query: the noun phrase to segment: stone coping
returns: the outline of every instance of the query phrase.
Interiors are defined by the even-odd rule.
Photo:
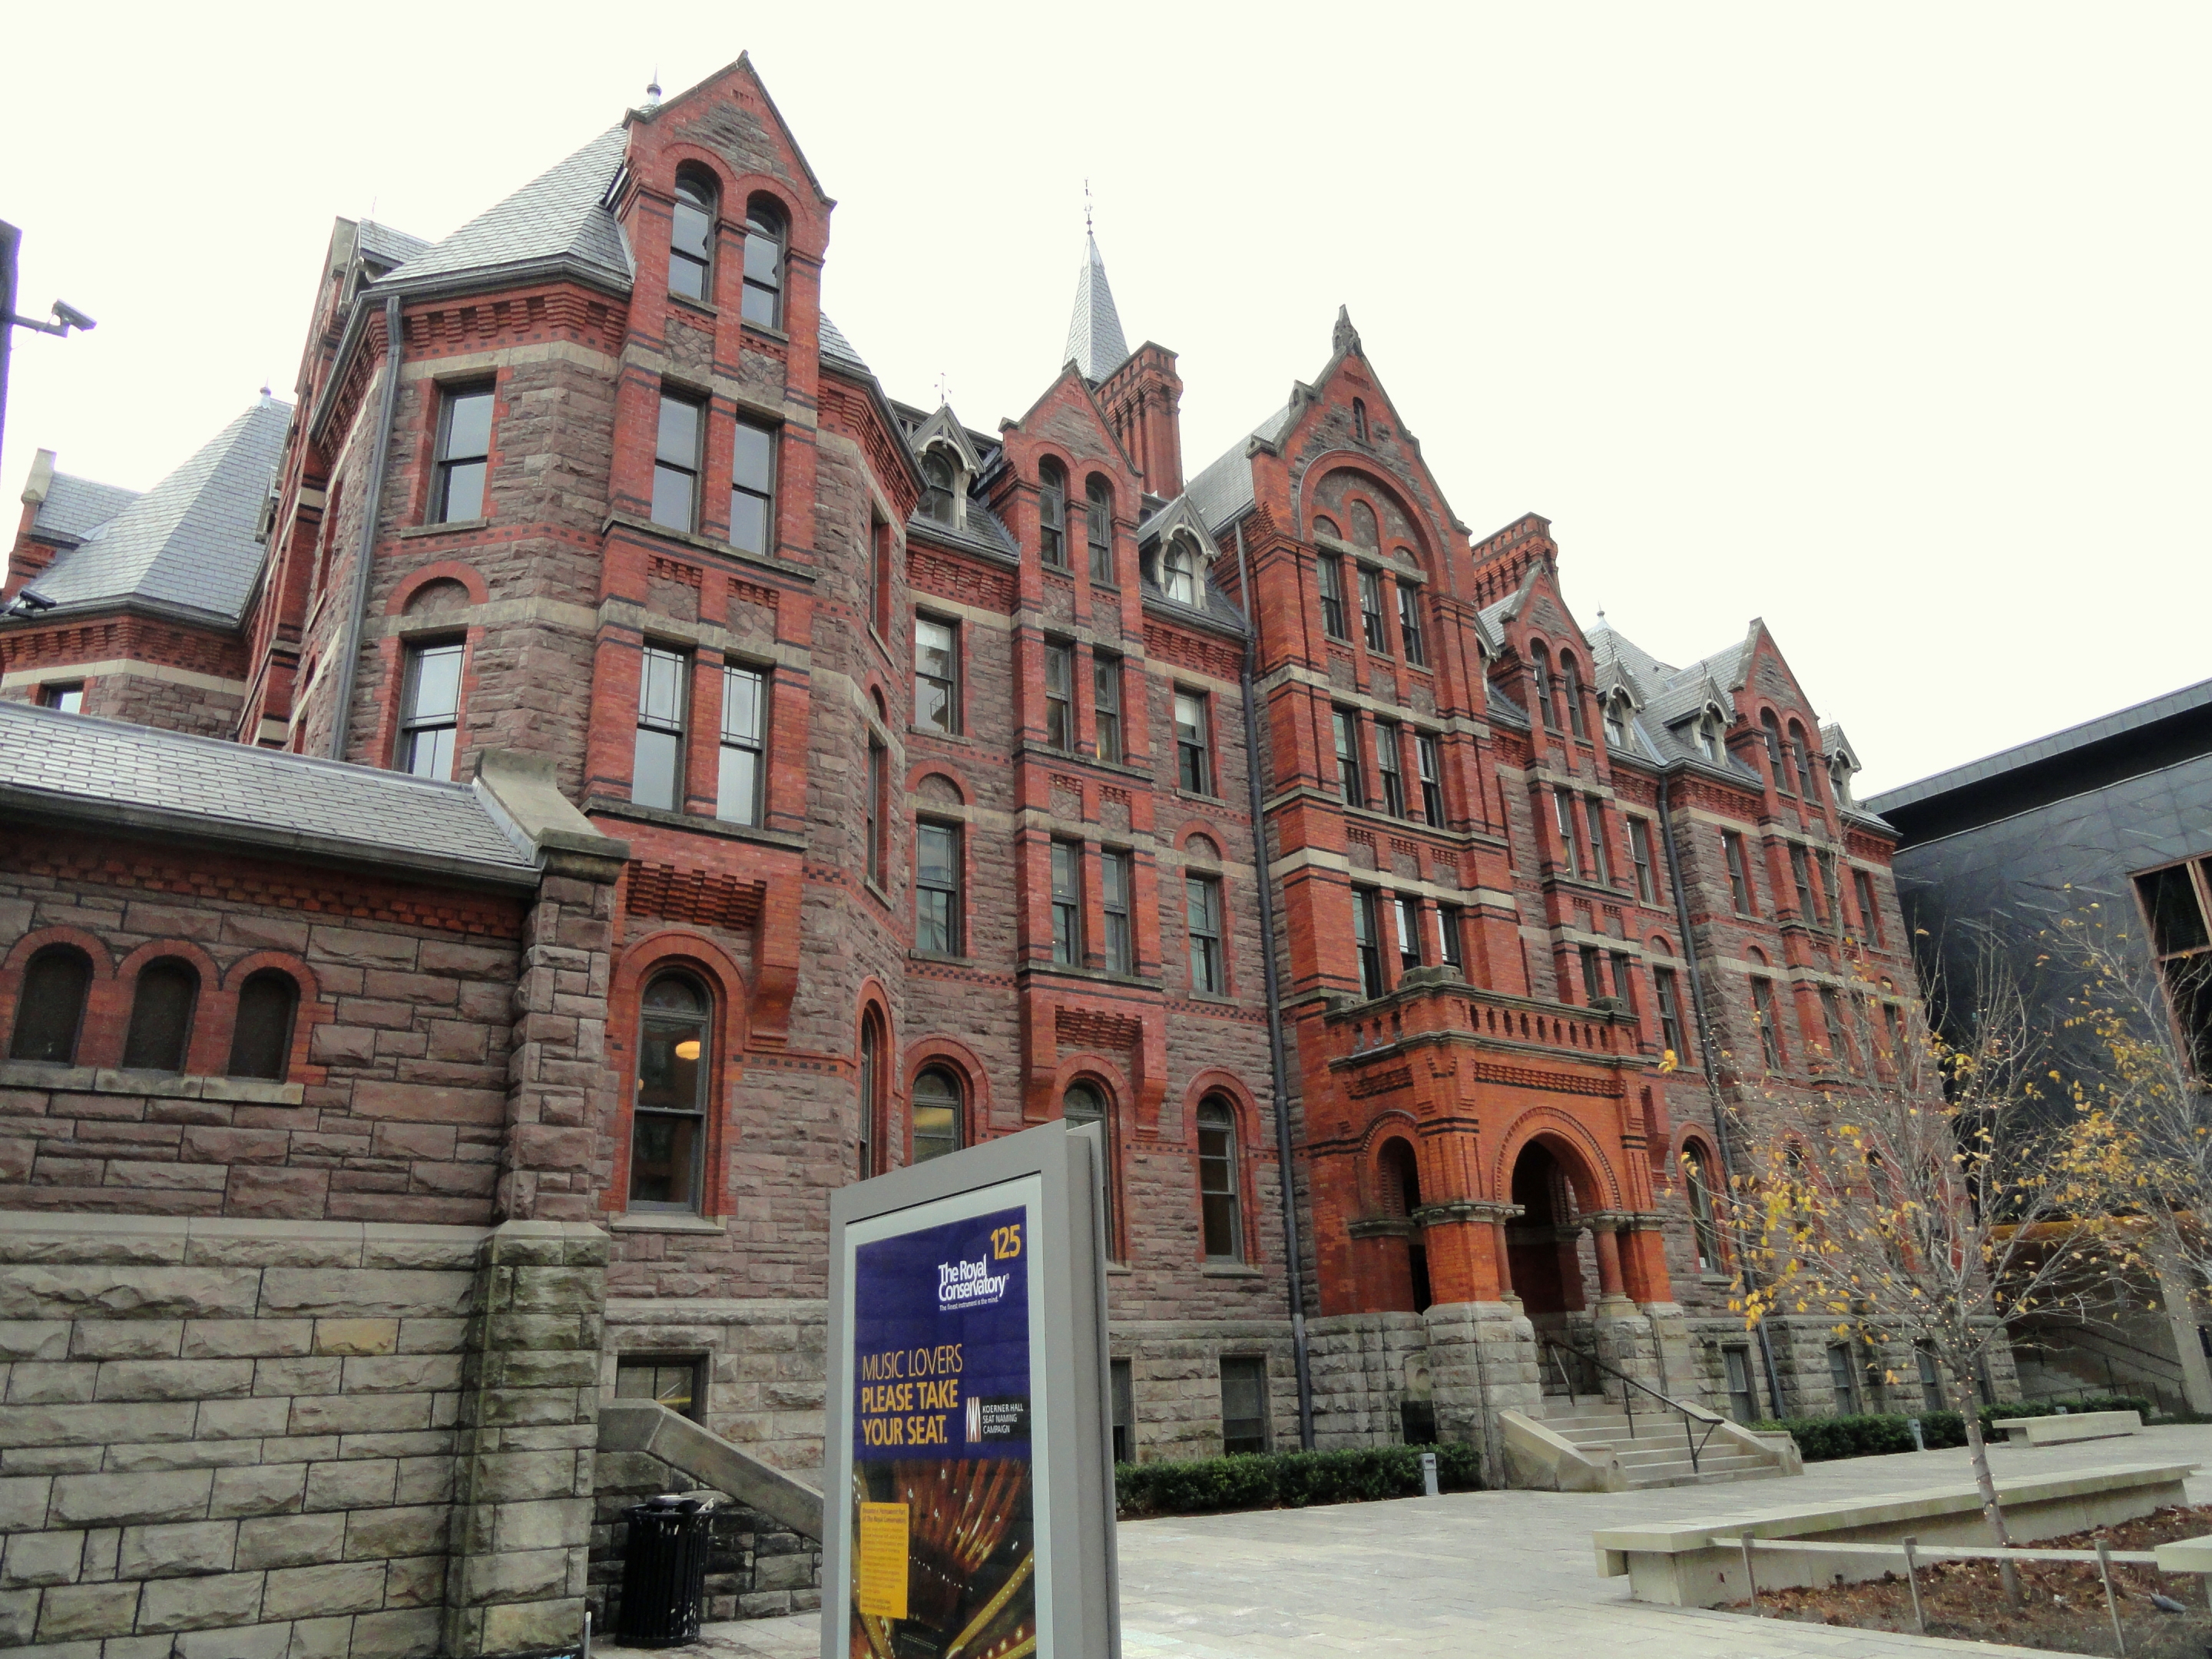
[[[1626,1571],[1613,1559],[1627,1553],[1671,1554],[1705,1551],[1718,1541],[1732,1544],[1747,1532],[1755,1539],[1791,1540],[1979,1512],[1980,1495],[1971,1484],[1876,1495],[1849,1502],[1786,1510],[1717,1515],[1672,1524],[1594,1530],[1592,1539],[1608,1577]],[[2000,1502],[2007,1506],[2040,1504],[2146,1486],[2179,1483],[2201,1466],[2189,1462],[2128,1464],[2038,1477],[2000,1479],[1996,1483]]]
[[[229,1103],[299,1106],[304,1103],[304,1085],[267,1080],[109,1067],[63,1066],[33,1060],[0,1060],[0,1087],[38,1089],[63,1092],[104,1094],[143,1097],[203,1100]]]
[[[495,1236],[506,1239],[605,1237],[589,1223],[521,1221],[490,1227],[308,1219],[146,1215],[0,1209],[0,1263],[119,1263],[138,1266],[266,1265],[383,1267],[470,1267],[483,1241]]]

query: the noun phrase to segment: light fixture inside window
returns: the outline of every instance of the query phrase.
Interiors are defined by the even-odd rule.
[[[701,1055],[701,1042],[696,1038],[682,1041],[676,1045],[673,1052],[677,1059],[686,1061],[696,1061]]]

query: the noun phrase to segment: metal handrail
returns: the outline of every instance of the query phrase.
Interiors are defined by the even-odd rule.
[[[1595,1353],[1540,1338],[1540,1346],[1549,1352],[1567,1388],[1571,1405],[1575,1403],[1575,1392],[1569,1367],[1559,1357],[1563,1353],[1592,1364],[1601,1373],[1618,1378],[1624,1384],[1622,1400],[1632,1439],[1637,1437],[1632,1389],[1647,1395],[1681,1415],[1693,1474],[1699,1474],[1702,1450],[1723,1420],[1718,1415],[1675,1400],[1611,1365]],[[1707,1419],[1703,1437],[1694,1435],[1692,1428],[1700,1417]],[[1601,1384],[1599,1397],[1604,1397]]]

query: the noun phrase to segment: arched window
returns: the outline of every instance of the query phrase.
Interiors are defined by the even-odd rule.
[[[1771,709],[1761,710],[1760,722],[1773,779],[1777,788],[1787,793],[1790,787],[1788,763],[1779,721]]]
[[[941,523],[955,523],[955,496],[957,477],[954,463],[941,447],[932,446],[921,458],[924,483],[923,509],[927,516]]]
[[[1091,580],[1097,584],[1113,585],[1116,582],[1112,540],[1113,497],[1110,484],[1102,477],[1093,474],[1086,483],[1086,527]]]
[[[672,223],[669,283],[671,293],[704,302],[713,299],[712,258],[718,192],[711,178],[689,167],[678,174]]]
[[[960,1149],[963,1143],[963,1095],[958,1079],[944,1066],[930,1066],[915,1077],[911,1092],[912,1161],[916,1164]]]
[[[1583,700],[1583,690],[1574,655],[1563,651],[1559,658],[1563,696],[1567,707],[1567,715],[1573,735],[1578,738],[1587,738],[1586,719]]]
[[[671,974],[653,980],[641,1000],[629,1204],[631,1210],[692,1211],[700,1206],[711,1056],[712,1000],[703,988],[687,975]]]
[[[1604,715],[1607,741],[1613,747],[1626,747],[1628,743],[1628,721],[1630,707],[1625,694],[1617,693],[1604,702]]]
[[[1403,1139],[1395,1137],[1384,1143],[1377,1159],[1378,1182],[1376,1198],[1383,1214],[1400,1218],[1409,1217],[1421,1204],[1417,1159],[1412,1146]]]
[[[1209,1260],[1243,1261],[1244,1254],[1234,1111],[1228,1103],[1210,1096],[1198,1108],[1199,1174],[1204,1254]]]
[[[1194,607],[1199,604],[1198,556],[1188,536],[1179,532],[1170,539],[1162,554],[1160,568],[1160,587],[1168,599]]]
[[[782,325],[786,221],[781,206],[771,198],[757,194],[748,202],[742,313],[744,320],[774,327]]]
[[[1372,510],[1364,502],[1355,501],[1351,504],[1348,514],[1352,540],[1358,546],[1369,549],[1379,549],[1380,541],[1376,519]]]
[[[862,1180],[881,1173],[881,1126],[884,1121],[883,1101],[884,1079],[883,1055],[884,1045],[882,1019],[872,1006],[863,1015],[860,1035],[857,1098],[857,1172]]]
[[[1352,406],[1353,428],[1355,439],[1361,443],[1370,442],[1370,430],[1364,400],[1354,398]]]
[[[1540,641],[1532,644],[1529,655],[1530,672],[1542,724],[1547,728],[1558,730],[1559,721],[1553,699],[1550,655],[1547,647]]]
[[[1105,1230],[1109,1258],[1120,1261],[1121,1255],[1118,1243],[1115,1195],[1115,1146],[1113,1126],[1103,1093],[1092,1084],[1080,1081],[1069,1085],[1063,1093],[1063,1117],[1069,1125],[1101,1124],[1106,1167],[1103,1185],[1106,1208]]]
[[[1699,717],[1694,727],[1697,744],[1700,752],[1706,760],[1717,763],[1722,758],[1723,730],[1719,717],[1709,710]]]
[[[1716,1219],[1711,1173],[1702,1145],[1693,1140],[1686,1146],[1682,1159],[1686,1186],[1691,1208],[1698,1269],[1701,1274],[1723,1271],[1718,1228]]]
[[[240,988],[228,1072],[229,1076],[283,1081],[289,1070],[298,997],[297,981],[282,969],[264,969],[250,975]]]
[[[185,1066],[200,979],[195,968],[180,959],[167,957],[149,963],[137,975],[122,1062],[125,1068],[181,1073]]]
[[[1039,473],[1040,550],[1042,561],[1048,567],[1062,570],[1067,568],[1066,520],[1066,482],[1065,471],[1057,461],[1048,459],[1040,464]]]
[[[19,998],[9,1052],[11,1059],[66,1065],[74,1063],[92,975],[92,963],[82,951],[72,945],[53,945],[40,949],[27,963]]]
[[[1808,803],[1818,805],[1814,752],[1802,725],[1794,720],[1790,725],[1790,736],[1796,759],[1796,767],[1800,792]]]

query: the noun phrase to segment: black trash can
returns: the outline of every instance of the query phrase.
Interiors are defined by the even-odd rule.
[[[696,1641],[700,1631],[704,1576],[708,1558],[713,1512],[711,1504],[697,1498],[663,1495],[623,1511],[628,1528],[618,1626],[618,1642],[636,1648],[674,1647]]]

